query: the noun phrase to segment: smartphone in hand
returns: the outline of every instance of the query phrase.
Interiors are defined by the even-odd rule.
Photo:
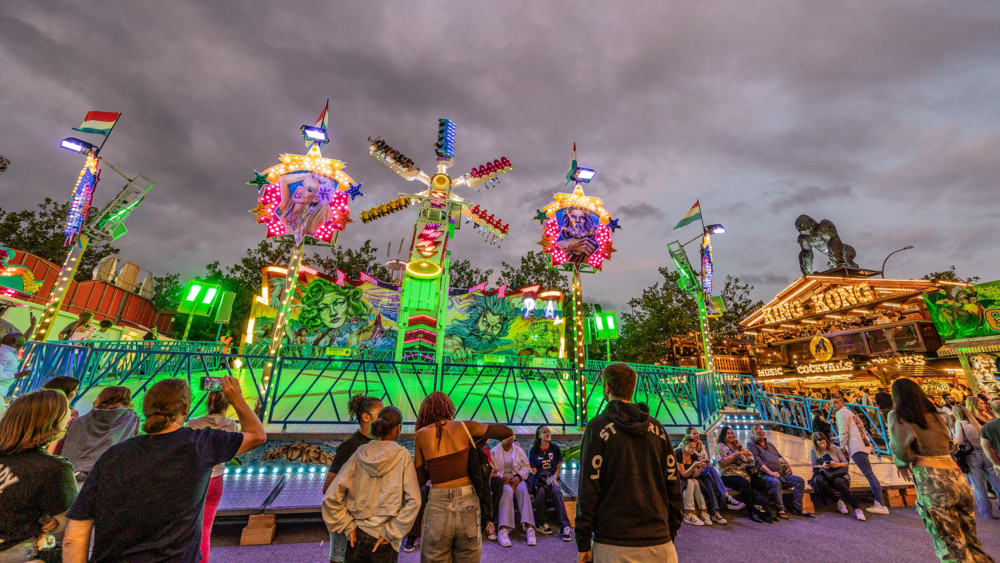
[[[200,383],[200,389],[203,391],[221,391],[222,389],[221,377],[202,376]]]

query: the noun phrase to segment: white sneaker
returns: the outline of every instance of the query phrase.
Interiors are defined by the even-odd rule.
[[[511,542],[509,537],[509,533],[507,529],[501,529],[498,533],[498,538],[497,540],[500,545],[507,548],[511,547]]]
[[[879,502],[875,502],[873,506],[866,508],[867,511],[872,513],[888,515],[890,513],[889,509]]]
[[[745,503],[741,502],[730,496],[727,496],[726,500],[727,506],[730,510],[740,510],[745,508]]]
[[[705,525],[703,521],[699,519],[694,513],[689,513],[684,515],[683,522],[693,525],[698,526],[703,526]]]
[[[527,545],[532,546],[536,546],[537,542],[535,530],[534,528],[529,528],[526,532],[527,541]]]
[[[846,505],[843,500],[838,500],[837,502],[838,510],[843,514],[848,514],[848,509]]]
[[[717,511],[711,516],[711,520],[721,525],[724,525],[728,523],[726,519],[722,517],[721,512]]]
[[[866,518],[864,512],[859,508],[855,510],[855,516],[857,520],[862,521],[866,521]]]
[[[713,524],[710,516],[708,512],[706,511],[701,513],[700,518],[706,526],[712,526]]]
[[[562,529],[562,537],[563,541],[568,542],[572,541],[572,536],[571,529],[568,525]]]

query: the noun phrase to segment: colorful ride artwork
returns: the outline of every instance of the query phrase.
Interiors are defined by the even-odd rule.
[[[282,344],[285,355],[362,357],[374,359],[391,359],[397,342],[402,291],[397,287],[363,274],[355,281],[339,271],[329,275],[302,265],[287,309]],[[446,320],[443,324],[443,353],[449,362],[466,363],[482,355],[502,355],[560,357],[565,349],[562,303],[563,294],[557,290],[546,290],[537,285],[508,291],[503,287],[487,291],[484,283],[472,288],[451,290],[447,298]],[[263,269],[262,294],[256,297],[247,329],[255,341],[266,340],[282,305],[281,299],[288,271],[284,267],[270,266]]]

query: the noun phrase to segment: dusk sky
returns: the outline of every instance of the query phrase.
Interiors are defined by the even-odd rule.
[[[575,141],[580,164],[599,171],[586,190],[621,220],[613,256],[602,272],[584,279],[585,300],[619,307],[660,278],[656,267],[668,264],[667,242],[695,238],[698,226],[670,230],[699,198],[708,223],[723,223],[729,233],[713,238],[717,276],[733,275],[755,286],[754,297],[766,300],[799,276],[794,219],[801,214],[833,221],[864,267],[876,269],[893,249],[915,245],[890,259],[886,277],[916,277],[955,264],[960,275],[1000,279],[996,226],[1000,211],[1000,2],[847,1],[803,2],[690,1],[686,2],[316,2],[7,2],[0,14],[0,153],[13,162],[0,176],[0,207],[11,211],[34,206],[46,197],[67,200],[84,159],[57,146],[91,109],[124,113],[101,155],[127,174],[143,173],[157,183],[148,199],[129,221],[129,233],[117,242],[122,256],[157,274],[198,275],[207,262],[234,263],[265,234],[251,214],[257,192],[246,184],[254,172],[276,164],[280,153],[304,153],[298,127],[313,122],[329,97],[331,142],[322,154],[346,162],[346,172],[365,185],[351,215],[421,186],[403,180],[367,154],[367,137],[381,136],[425,170],[433,169],[437,118],[457,121],[456,173],[505,155],[516,167],[496,188],[458,192],[512,225],[509,237],[498,250],[468,227],[457,232],[452,257],[495,268],[539,247],[540,227],[531,217],[562,187]],[[351,247],[371,238],[382,250],[412,236],[413,210],[365,225],[356,220],[339,239]],[[123,184],[106,168],[95,201],[104,204]]]

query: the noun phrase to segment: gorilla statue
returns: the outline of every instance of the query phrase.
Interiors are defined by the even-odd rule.
[[[807,215],[800,215],[795,222],[795,228],[799,232],[798,243],[801,248],[799,256],[800,268],[804,276],[815,273],[813,266],[813,249],[825,254],[828,258],[829,269],[844,267],[858,268],[859,267],[854,261],[857,252],[853,247],[842,242],[833,223],[825,219],[818,222]]]

